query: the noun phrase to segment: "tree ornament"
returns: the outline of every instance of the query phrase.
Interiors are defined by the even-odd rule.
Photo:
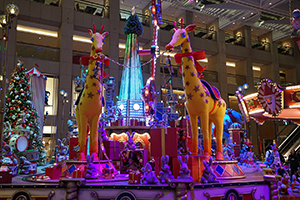
[[[12,100],[9,98],[7,98],[7,101],[10,102]]]

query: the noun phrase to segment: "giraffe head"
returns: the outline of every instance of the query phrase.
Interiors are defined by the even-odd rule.
[[[180,45],[186,40],[188,39],[188,32],[192,32],[196,27],[196,25],[194,24],[189,25],[185,28],[183,28],[183,18],[181,18],[181,29],[177,28],[176,23],[177,22],[173,21],[173,24],[175,28],[173,29],[174,33],[172,37],[172,39],[169,44],[166,45],[166,50],[172,52],[174,47]]]
[[[108,32],[100,33],[103,31],[104,27],[104,25],[103,24],[100,31],[98,34],[95,30],[95,24],[93,24],[93,30],[89,29],[88,32],[91,37],[92,45],[92,51],[95,55],[96,52],[97,54],[102,52],[102,47],[104,42],[105,44],[105,37],[109,34]]]

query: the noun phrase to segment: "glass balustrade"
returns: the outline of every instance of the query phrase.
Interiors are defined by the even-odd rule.
[[[287,47],[280,45],[277,46],[278,52],[280,54],[292,56],[294,56],[294,49],[291,47]]]
[[[245,38],[243,37],[229,34],[225,34],[225,43],[227,44],[231,44],[241,46],[245,46]]]
[[[270,43],[262,41],[256,40],[251,40],[252,49],[267,51],[269,52],[270,50]]]
[[[81,12],[87,13],[89,14],[96,15],[101,17],[108,18],[109,16],[109,7],[105,6],[101,4],[94,3],[86,1],[79,0],[75,0],[74,3],[74,7],[76,11]]]
[[[35,45],[21,43],[17,43],[17,47],[16,54],[18,57],[31,58],[40,59],[40,60],[59,61],[60,59],[60,50],[61,49],[48,47]]]
[[[204,70],[203,73],[203,78],[205,81],[212,82],[218,82],[218,72],[206,70]]]
[[[227,82],[228,84],[237,85],[242,85],[246,83],[246,76],[242,75],[231,74],[227,74]]]
[[[216,31],[210,31],[210,30],[198,27],[196,27],[194,31],[194,36],[197,37],[210,40],[216,40]]]
[[[141,23],[145,26],[149,27],[150,25],[150,17],[146,15],[138,14],[137,12],[137,16],[138,16]],[[131,12],[126,10],[120,10],[120,20],[122,21],[126,21],[131,14]]]

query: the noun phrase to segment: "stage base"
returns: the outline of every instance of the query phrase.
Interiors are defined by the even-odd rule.
[[[213,161],[212,167],[214,171],[214,173],[217,177],[217,179],[222,180],[230,179],[234,179],[245,178],[246,176],[245,174],[238,164],[238,161]]]

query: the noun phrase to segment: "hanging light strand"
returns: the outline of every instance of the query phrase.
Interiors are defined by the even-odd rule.
[[[152,60],[156,60],[157,59],[165,53],[165,51],[163,51],[163,52],[159,54],[159,55],[154,58],[153,58],[146,62],[138,66],[127,66],[120,63],[106,56],[102,53],[101,56],[102,56],[108,59],[114,63],[123,67],[128,68],[138,68],[148,64],[151,63]]]

